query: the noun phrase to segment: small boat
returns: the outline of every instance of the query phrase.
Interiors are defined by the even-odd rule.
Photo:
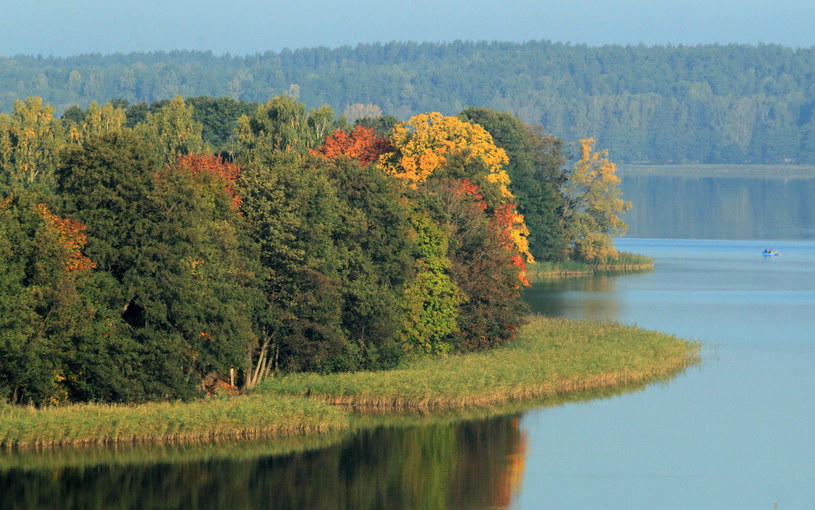
[[[781,254],[780,252],[773,250],[767,250],[765,249],[763,253],[764,258],[765,257],[776,256],[780,256]]]

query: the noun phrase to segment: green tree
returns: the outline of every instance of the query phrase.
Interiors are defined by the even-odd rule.
[[[116,311],[99,322],[109,322],[114,333],[125,337],[124,348],[107,352],[107,363],[114,363],[121,376],[109,377],[124,384],[104,397],[108,400],[140,400],[164,397],[186,397],[197,394],[206,375],[248,366],[247,354],[253,342],[245,280],[246,266],[240,254],[240,237],[230,216],[234,216],[232,199],[220,182],[206,193],[195,175],[163,163],[159,148],[131,132],[122,131],[89,138],[79,147],[68,150],[59,171],[59,190],[65,201],[64,211],[81,220],[88,228],[87,254],[97,265],[97,285],[94,291],[101,310]]]
[[[305,105],[288,96],[276,96],[268,102],[259,106],[253,116],[243,116],[238,119],[237,139],[240,149],[243,153],[242,159],[264,157],[263,154],[278,151],[291,151],[304,154],[310,149],[316,149],[333,130],[342,126],[335,121],[333,111],[327,105],[308,112]]]
[[[186,104],[181,96],[176,96],[165,105],[160,107],[157,111],[147,114],[144,123],[140,124],[137,129],[141,136],[149,139],[161,149],[160,153],[167,163],[174,163],[181,155],[203,152],[204,144],[202,140],[202,124],[193,119],[193,107]]]
[[[467,181],[447,178],[429,179],[423,189],[427,194],[423,201],[426,207],[450,234],[448,257],[451,262],[451,277],[462,296],[458,317],[458,331],[453,340],[458,350],[482,350],[499,345],[514,337],[523,320],[525,306],[520,299],[521,269],[512,258],[519,253],[513,249],[503,226],[484,212],[487,208],[477,188]]]
[[[70,363],[76,343],[87,333],[94,311],[80,293],[92,264],[75,264],[84,242],[79,223],[55,217],[39,200],[39,196],[24,191],[5,198],[0,206],[0,253],[4,262],[0,267],[0,359],[0,397],[15,403],[54,404],[64,403],[71,397],[70,386],[77,374],[71,370]]]
[[[505,150],[509,158],[507,171],[512,183],[510,187],[518,206],[518,212],[522,215],[529,230],[529,245],[532,255],[538,260],[562,260],[566,254],[566,237],[562,215],[564,201],[558,188],[563,184],[565,159],[562,140],[546,133],[542,129],[528,126],[509,113],[502,113],[485,108],[472,108],[464,109],[460,115],[463,119],[480,125],[490,132],[497,146]]]
[[[406,325],[402,336],[407,350],[429,354],[446,354],[457,348],[456,335],[459,331],[459,306],[464,300],[464,296],[452,279],[452,264],[448,257],[449,247],[449,235],[430,216],[427,212],[417,211],[412,217],[412,225],[415,230],[417,269],[416,275],[407,285],[405,291]]]
[[[410,236],[412,230],[408,214],[402,203],[402,183],[387,176],[374,165],[364,165],[344,157],[332,163],[312,162],[325,169],[336,188],[342,204],[340,208],[340,221],[333,236],[341,262],[340,279],[343,299],[342,326],[348,338],[357,348],[360,354],[360,368],[373,369],[392,366],[400,359],[402,348],[399,338],[405,319],[403,305],[405,285],[415,275],[414,244]]]
[[[332,237],[338,228],[340,203],[335,189],[324,172],[319,167],[303,165],[302,158],[293,153],[279,152],[245,165],[239,179],[239,188],[243,201],[242,209],[252,227],[252,234],[259,247],[261,263],[264,269],[264,291],[270,305],[264,320],[259,326],[268,341],[274,367],[289,370],[333,371],[353,368],[355,360],[341,327],[342,304],[339,275],[339,259]]]

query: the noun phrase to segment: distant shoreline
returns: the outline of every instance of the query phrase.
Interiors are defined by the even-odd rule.
[[[622,177],[657,176],[728,178],[742,178],[746,177],[759,178],[815,178],[815,165],[777,165],[755,164],[684,164],[662,165],[638,164],[619,164],[617,173]]]

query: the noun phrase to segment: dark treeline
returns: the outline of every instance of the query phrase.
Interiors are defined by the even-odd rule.
[[[450,116],[472,104],[512,113],[529,125],[541,125],[557,137],[569,140],[593,137],[618,161],[664,163],[815,163],[815,49],[793,49],[775,45],[629,46],[592,47],[539,41],[523,43],[480,42],[363,44],[353,47],[288,50],[245,56],[216,56],[209,52],[186,52],[86,55],[68,58],[25,57],[0,58],[0,111],[10,111],[14,101],[33,95],[44,97],[60,113],[75,104],[84,108],[94,100],[105,101],[120,98],[133,104],[150,103],[176,96],[225,96],[252,102],[288,92],[310,107],[326,104],[353,119],[367,108],[403,119],[425,111],[438,111]]]
[[[179,96],[149,106],[118,101],[71,108],[55,119],[54,109],[35,96],[16,103],[11,114],[0,114],[0,399],[18,403],[55,404],[73,401],[131,402],[167,398],[190,398],[233,381],[246,388],[279,371],[351,371],[389,368],[408,357],[487,349],[511,340],[525,317],[521,296],[528,261],[572,258],[603,261],[616,256],[610,237],[622,229],[617,213],[624,210],[612,164],[586,140],[581,140],[573,167],[567,167],[564,142],[507,114],[473,107],[454,117],[425,113],[402,123],[391,117],[366,118],[351,127],[327,105],[313,110],[285,95],[259,105],[230,99],[200,97],[185,101]]]

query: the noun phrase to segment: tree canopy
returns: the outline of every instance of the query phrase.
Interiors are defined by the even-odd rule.
[[[521,297],[532,252],[550,260],[571,256],[593,261],[615,257],[610,236],[622,229],[617,214],[628,206],[618,197],[612,162],[589,141],[581,141],[581,155],[572,168],[565,168],[564,143],[506,113],[470,108],[455,118],[434,112],[399,122],[389,117],[362,117],[352,127],[328,107],[311,109],[285,94],[248,109],[231,100],[175,98],[149,105],[110,102],[72,109],[60,120],[39,97],[18,102],[13,113],[0,118],[0,400],[51,406],[72,401],[140,402],[145,400],[194,398],[234,380],[246,389],[279,372],[376,370],[393,367],[406,358],[492,348],[512,340],[525,317]]]

